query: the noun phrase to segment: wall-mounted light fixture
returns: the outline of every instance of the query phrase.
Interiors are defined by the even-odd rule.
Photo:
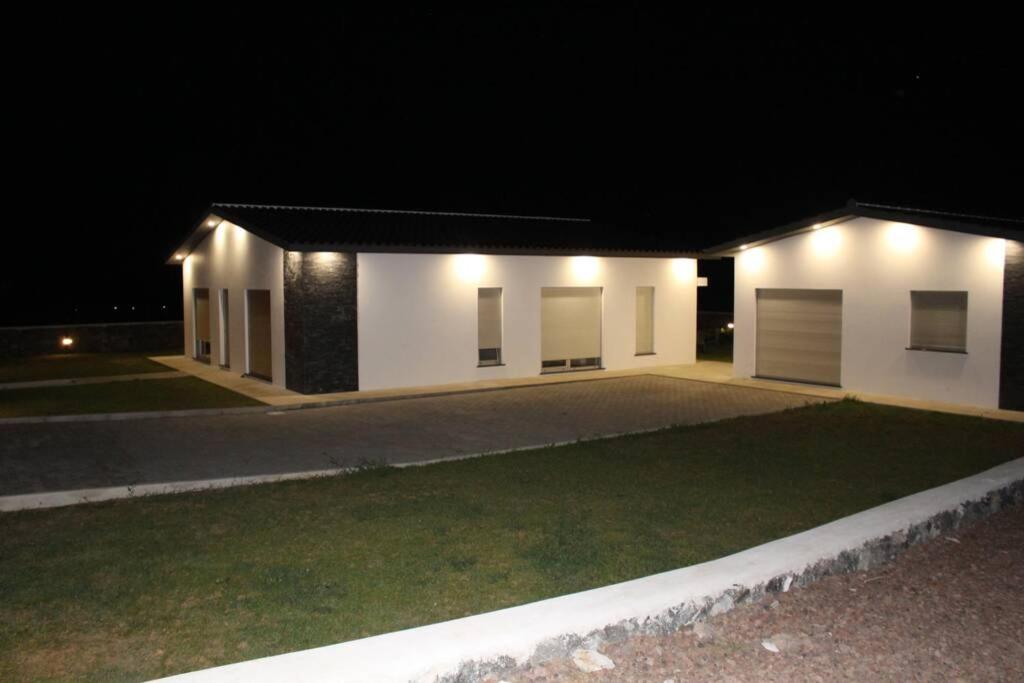
[[[749,246],[750,245],[744,244],[739,246],[740,250],[747,250]]]
[[[816,253],[820,256],[828,256],[833,254],[839,249],[841,242],[841,234],[838,227],[834,226],[829,228],[815,232],[812,236],[813,243]]]
[[[599,267],[599,262],[596,257],[588,256],[577,256],[572,258],[571,263],[572,272],[576,279],[586,281],[593,279],[597,274]]]
[[[209,218],[206,223],[207,227],[213,228],[214,227],[218,224],[217,220],[213,218]]]
[[[693,259],[681,258],[674,258],[671,263],[671,269],[676,279],[682,282],[691,281],[696,274],[696,263]],[[701,286],[699,280],[696,286]]]
[[[474,283],[479,281],[484,273],[486,264],[484,255],[474,254],[457,254],[454,258],[454,268],[459,278],[465,282]]]
[[[174,258],[176,259],[174,260],[180,261],[184,260],[185,256],[186,255],[180,254],[176,254]]]
[[[915,226],[903,223],[891,223],[887,231],[887,238],[891,247],[900,252],[907,252],[913,249],[916,245],[919,239],[919,231]]]
[[[61,347],[66,348],[64,349],[71,348],[74,344],[74,339],[69,336],[65,336],[60,339],[60,343]]]
[[[735,326],[733,322],[729,322],[728,324],[727,322],[727,327],[729,330],[733,330]]]
[[[985,250],[987,258],[993,267],[1003,267],[1005,263],[1006,251],[1006,240],[1001,238],[991,238],[985,246]]]

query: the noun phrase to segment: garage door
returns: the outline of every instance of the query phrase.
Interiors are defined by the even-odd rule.
[[[601,367],[601,287],[550,287],[541,289],[541,334],[542,372],[589,369]]]
[[[757,325],[756,374],[760,377],[840,386],[842,323],[842,290],[757,289]]]

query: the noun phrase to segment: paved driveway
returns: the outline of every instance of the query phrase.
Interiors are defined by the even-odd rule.
[[[0,495],[321,470],[368,462],[396,464],[425,461],[500,450],[543,445],[592,437],[776,411],[823,401],[813,397],[649,375],[638,376],[283,412],[276,414],[255,414],[0,426]]]

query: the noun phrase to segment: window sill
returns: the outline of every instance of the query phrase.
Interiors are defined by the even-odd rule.
[[[570,369],[564,369],[542,370],[540,374],[542,375],[561,374],[566,374],[583,372],[594,371],[604,371],[606,368],[602,366],[598,367],[592,367],[586,367]]]
[[[945,353],[963,355],[967,355],[967,351],[965,350],[944,349],[927,347],[916,347],[910,346],[905,349],[911,351],[920,351],[938,353]]]
[[[637,353],[633,354],[637,357],[644,356],[653,356],[657,355],[656,352],[646,352],[642,353]]]
[[[477,368],[502,367],[503,367],[507,364],[503,363],[481,363],[477,365]]]

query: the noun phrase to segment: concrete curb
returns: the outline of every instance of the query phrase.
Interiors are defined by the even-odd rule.
[[[811,583],[826,575],[867,569],[888,561],[912,545],[987,516],[1009,504],[1024,502],[1024,457],[973,476],[935,488],[803,532],[709,562],[614,585],[460,619],[317,648],[178,675],[162,680],[188,683],[266,682],[284,680],[325,681],[466,681],[504,672],[526,661],[537,662],[564,655],[584,643],[591,646],[643,633],[663,634],[732,609],[735,605],[759,600],[768,594]]]
[[[302,472],[209,479],[119,486],[0,496],[0,513],[68,506],[129,498],[219,489],[238,486],[315,478],[342,474],[347,471],[339,468]]]
[[[258,413],[269,413],[281,411],[282,408],[266,405],[225,408],[193,409],[107,413],[94,413],[63,415],[0,418],[0,427],[7,425],[52,423],[95,422],[199,416],[224,415]]]
[[[158,379],[169,379],[188,376],[187,374],[175,370],[173,371],[161,371],[157,372],[99,376],[15,382],[0,383],[0,391],[36,388],[96,384],[102,384],[128,381]]]

